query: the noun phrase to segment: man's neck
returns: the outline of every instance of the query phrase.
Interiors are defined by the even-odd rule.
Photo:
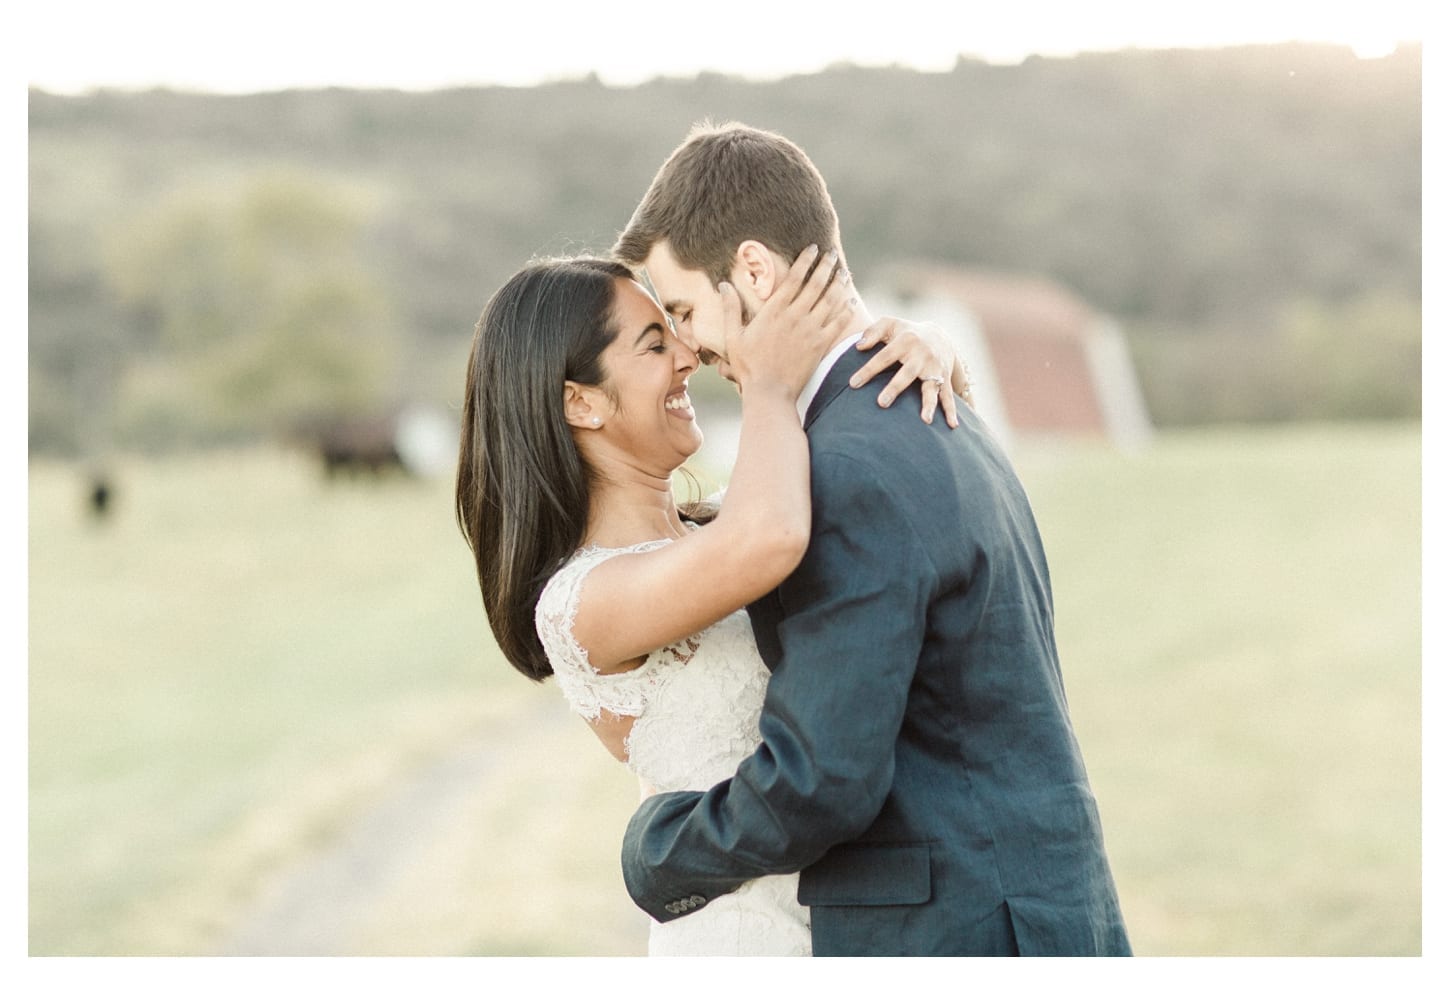
[[[870,314],[867,310],[863,301],[853,288],[852,295],[854,302],[851,306],[851,314],[846,324],[833,340],[833,346],[846,338],[863,333],[874,321]]]

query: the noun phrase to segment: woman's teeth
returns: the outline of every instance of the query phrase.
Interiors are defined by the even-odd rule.
[[[690,409],[691,405],[687,395],[681,395],[667,400],[665,405],[667,409],[676,410]]]

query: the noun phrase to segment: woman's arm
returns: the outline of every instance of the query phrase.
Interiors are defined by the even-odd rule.
[[[721,285],[728,356],[742,399],[741,438],[730,484],[716,519],[693,534],[652,552],[621,555],[601,563],[582,585],[573,635],[600,671],[630,669],[647,653],[698,632],[773,589],[793,571],[807,548],[811,525],[808,445],[795,404],[801,389],[850,317],[845,278],[828,284],[835,263],[831,255],[821,261],[807,280],[815,256],[813,247],[796,260],[786,278],[747,325],[743,324],[739,298],[728,285]]]

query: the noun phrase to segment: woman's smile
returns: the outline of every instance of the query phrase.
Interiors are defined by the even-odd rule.
[[[682,385],[669,393],[665,401],[665,409],[668,414],[689,421],[694,421],[695,413],[686,388]]]

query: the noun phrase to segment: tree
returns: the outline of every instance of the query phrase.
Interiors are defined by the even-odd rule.
[[[367,200],[354,189],[287,172],[272,172],[224,187],[192,186],[142,213],[139,219],[111,231],[105,271],[113,291],[132,314],[140,344],[124,374],[119,398],[122,426],[142,444],[152,445],[215,436],[249,436],[289,429],[300,419],[373,409],[387,400],[395,345],[386,294],[364,255]]]

